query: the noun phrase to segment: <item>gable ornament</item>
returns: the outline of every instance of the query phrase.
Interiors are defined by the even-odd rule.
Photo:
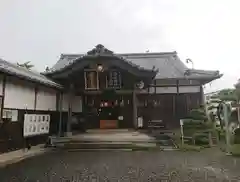
[[[111,51],[104,47],[104,46],[100,44],[99,43],[96,47],[91,50],[87,52],[87,55],[103,55],[101,54],[108,55],[113,55],[113,51]]]

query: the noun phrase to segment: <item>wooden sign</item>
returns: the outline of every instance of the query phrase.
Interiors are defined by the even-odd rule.
[[[118,126],[118,121],[116,120],[100,120],[100,129],[116,129]]]

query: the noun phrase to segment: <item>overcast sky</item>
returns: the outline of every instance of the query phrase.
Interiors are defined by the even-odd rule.
[[[207,92],[216,90],[227,87],[233,87],[240,75],[240,62],[238,53],[240,53],[240,2],[235,0],[152,0],[86,0],[0,0],[0,57],[11,62],[20,62],[31,61],[35,66],[38,71],[43,71],[46,66],[51,66],[56,63],[61,53],[84,53],[100,43],[117,53],[144,52],[149,49],[150,52],[177,51],[180,58],[184,63],[186,58],[191,58],[194,63],[194,68],[220,70],[225,76],[221,79],[214,82],[206,87]]]

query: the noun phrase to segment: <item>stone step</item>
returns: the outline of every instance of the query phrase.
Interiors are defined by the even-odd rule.
[[[154,143],[152,142],[105,142],[101,141],[103,142],[67,142],[55,143],[55,145],[53,145],[57,148],[64,149],[123,149],[142,148],[177,148],[175,144],[170,141],[159,141]]]

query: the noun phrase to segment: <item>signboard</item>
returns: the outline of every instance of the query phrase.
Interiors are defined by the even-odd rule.
[[[143,118],[142,117],[138,117],[138,128],[142,128],[143,126]]]
[[[3,114],[2,118],[7,118],[11,120],[11,122],[15,122],[18,121],[18,110],[7,109],[3,109]]]
[[[24,137],[29,137],[39,135],[47,134],[49,133],[50,121],[50,115],[31,114],[25,114],[24,117],[24,122],[23,133]]]

